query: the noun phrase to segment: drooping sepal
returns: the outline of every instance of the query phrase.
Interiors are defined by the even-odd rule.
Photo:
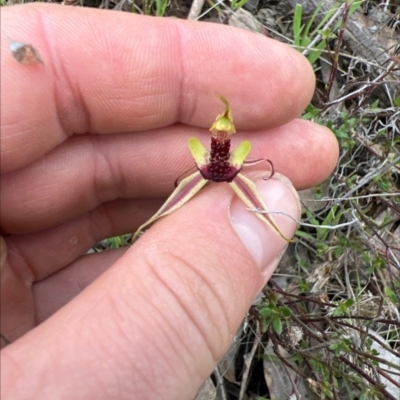
[[[157,213],[150,218],[150,219],[140,226],[131,239],[133,243],[137,237],[142,230],[147,226],[153,223],[159,218],[169,214],[173,212],[179,208],[192,198],[203,187],[204,187],[207,182],[202,176],[199,172],[195,172],[195,173],[184,179],[180,183],[171,195],[157,212]]]
[[[262,198],[257,189],[256,185],[249,179],[240,173],[236,175],[236,176],[230,184],[235,192],[248,208],[257,209],[268,211],[268,210]],[[264,222],[280,237],[286,241],[293,242],[292,240],[283,235],[271,215],[263,213],[255,213],[260,219]]]

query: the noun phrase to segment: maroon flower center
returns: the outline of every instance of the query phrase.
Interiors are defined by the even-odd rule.
[[[230,139],[218,140],[218,138],[212,137],[211,140],[211,149],[210,153],[209,162],[206,166],[200,169],[202,176],[206,179],[216,182],[228,182],[232,181],[239,171],[237,168],[231,166],[229,161],[230,157]]]

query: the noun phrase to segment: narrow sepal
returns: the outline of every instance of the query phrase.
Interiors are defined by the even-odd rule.
[[[261,210],[268,211],[268,210],[262,198],[257,189],[256,185],[249,179],[243,175],[239,173],[233,180],[233,181],[229,183],[235,192],[239,197],[243,201],[247,207]],[[268,225],[278,236],[285,240],[289,242],[294,242],[292,240],[283,235],[271,215],[267,214],[255,213],[255,215]]]
[[[182,180],[176,189],[157,212],[157,213],[150,218],[150,219],[140,226],[133,236],[131,241],[134,242],[140,232],[147,226],[154,222],[159,218],[169,214],[173,212],[179,208],[192,198],[207,182],[198,171]]]

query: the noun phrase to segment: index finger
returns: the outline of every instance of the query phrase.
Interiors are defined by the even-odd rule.
[[[300,113],[310,99],[314,86],[314,76],[310,65],[299,53],[276,41],[235,28],[205,23],[145,17],[125,13],[36,3],[22,6],[5,7],[2,11],[1,101],[3,106],[1,118],[2,129],[1,166],[3,174],[28,164],[76,133],[106,133],[145,130],[169,125],[178,122],[201,127],[210,127],[219,105],[216,93],[224,94],[236,110],[235,123],[238,129],[263,129],[288,122]],[[38,49],[44,62],[45,66],[29,66],[17,64],[9,51],[5,34],[15,40],[28,42]]]

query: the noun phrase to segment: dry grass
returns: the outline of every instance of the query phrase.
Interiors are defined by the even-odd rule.
[[[303,10],[293,8],[296,1],[271,2],[256,13],[256,20],[248,14],[235,12],[223,7],[222,15],[237,16],[249,27],[294,46],[309,58],[315,68],[318,84],[314,98],[303,117],[331,128],[340,143],[341,151],[337,168],[325,183],[302,194],[304,208],[303,221],[305,225],[298,231],[296,244],[292,245],[273,278],[265,289],[260,303],[251,310],[246,328],[240,332],[241,348],[245,354],[252,354],[252,361],[241,366],[237,355],[229,359],[236,365],[235,380],[242,390],[233,395],[232,384],[227,385],[229,390],[218,398],[266,398],[394,399],[400,398],[400,192],[400,86],[399,57],[400,7],[386,2],[378,7],[378,2],[353,3],[353,10],[344,2],[335,8],[328,0],[319,8],[319,1],[303,1]],[[257,351],[251,352],[251,343],[257,343]]]

